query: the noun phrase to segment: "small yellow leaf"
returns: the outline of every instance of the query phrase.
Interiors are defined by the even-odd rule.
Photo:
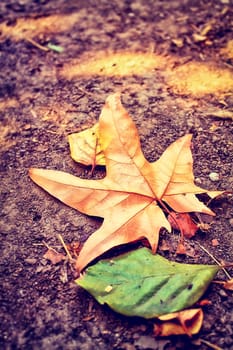
[[[105,158],[103,153],[100,147],[99,140],[99,125],[97,122],[94,126],[78,133],[74,133],[69,135],[68,140],[70,147],[71,155],[72,159],[79,163],[86,165],[92,165],[93,168],[96,165],[105,165]]]
[[[154,331],[156,336],[166,336],[175,335],[186,334],[190,336],[199,332],[202,325],[203,319],[203,312],[200,308],[198,309],[193,309],[185,310],[178,312],[172,313],[158,317],[155,322]]]

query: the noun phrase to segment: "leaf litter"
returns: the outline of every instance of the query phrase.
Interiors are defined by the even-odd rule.
[[[160,229],[164,227],[171,232],[171,226],[164,213],[170,213],[170,208],[179,213],[198,212],[212,215],[216,215],[198,199],[195,194],[207,193],[211,199],[219,195],[223,191],[207,191],[195,185],[192,167],[193,161],[190,148],[191,140],[191,135],[185,135],[170,145],[157,162],[150,163],[146,160],[142,152],[137,129],[131,118],[120,102],[120,94],[114,94],[109,96],[99,118],[99,132],[100,144],[105,157],[106,165],[106,178],[99,180],[85,180],[61,171],[38,169],[34,168],[30,169],[30,176],[33,181],[66,204],[88,215],[104,217],[104,221],[101,227],[89,237],[80,253],[77,262],[77,268],[81,271],[86,265],[105,252],[116,246],[142,239],[147,238],[154,253],[157,249]]]
[[[72,158],[79,162],[92,165],[92,171],[96,164],[106,165],[106,178],[99,180],[87,180],[79,178],[65,172],[32,168],[29,173],[32,180],[48,192],[66,204],[88,215],[104,217],[103,225],[87,239],[77,259],[76,267],[81,272],[90,263],[105,252],[117,246],[146,238],[152,250],[151,259],[164,259],[158,255],[153,255],[157,251],[160,228],[165,228],[170,232],[172,226],[181,231],[181,235],[190,238],[195,235],[198,225],[193,222],[189,213],[203,213],[211,216],[215,215],[210,209],[197,198],[195,194],[206,193],[211,198],[218,196],[225,191],[210,191],[202,189],[194,184],[193,161],[190,148],[191,142],[191,135],[186,135],[171,144],[157,161],[150,163],[146,160],[142,152],[137,128],[129,115],[122,105],[120,99],[120,94],[113,94],[108,97],[100,115],[99,122],[92,128],[78,134],[69,135]],[[170,334],[185,333],[189,335],[197,333],[202,322],[201,311],[197,311],[198,316],[191,331],[185,325],[185,315],[183,309],[192,305],[200,298],[217,272],[221,267],[215,266],[169,263],[176,267],[179,266],[186,278],[179,279],[175,271],[173,275],[174,281],[170,290],[172,297],[168,306],[161,314],[166,315],[174,311],[179,311],[180,315],[174,315],[175,320],[179,319],[179,331],[171,327]],[[109,298],[113,295],[116,276],[110,272],[113,264],[110,259],[108,267],[101,276],[106,277],[109,273],[111,282],[107,283],[103,289],[99,290],[95,287],[93,292],[85,282],[93,272],[107,262],[101,261],[87,269],[77,283],[87,289],[101,303],[105,303],[103,296],[104,292]],[[127,295],[130,302],[136,302],[131,296],[130,287],[115,296],[113,303],[106,302],[114,309],[125,314],[149,317],[143,314],[144,310],[123,304]],[[188,273],[197,267],[204,274],[209,274],[207,278],[195,273],[195,283],[187,283]],[[157,309],[163,302],[156,300],[157,292],[154,292],[152,305]],[[187,298],[188,302],[181,301],[181,296],[185,289],[185,295],[189,292],[193,295]],[[150,317],[157,317],[161,311],[151,311]],[[146,299],[148,294],[144,292],[138,296],[140,300]],[[150,261],[151,269],[155,271],[158,264]],[[168,294],[169,288],[165,288],[162,293],[162,298]],[[128,277],[129,285],[132,289],[132,273]],[[172,299],[177,297],[180,304],[172,304]],[[96,279],[94,285],[100,287],[100,279]],[[122,282],[123,271],[117,271]],[[177,249],[182,251],[182,240]],[[160,278],[164,284],[165,272]],[[86,155],[76,157],[79,152]],[[137,252],[147,251],[145,247]],[[132,264],[127,262],[128,267],[132,268]],[[165,324],[170,325],[170,318]],[[174,289],[178,283],[178,290]],[[125,307],[130,313],[125,312]],[[160,291],[160,282],[158,289]]]

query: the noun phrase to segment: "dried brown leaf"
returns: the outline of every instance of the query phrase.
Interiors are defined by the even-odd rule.
[[[185,334],[189,336],[193,335],[198,333],[202,325],[203,319],[203,312],[200,308],[198,309],[191,309],[173,313],[161,316],[156,319],[154,327],[154,332],[156,336],[165,336]]]
[[[166,209],[170,207],[175,211],[180,213],[189,212],[200,212],[215,215],[210,209],[198,200],[195,194],[206,193],[212,198],[221,193],[220,191],[207,191],[195,185],[192,167],[193,163],[190,147],[191,135],[185,135],[169,146],[157,162],[150,163],[146,160],[142,152],[138,132],[134,123],[121,103],[119,93],[109,96],[99,118],[99,132],[100,144],[106,160],[106,178],[99,180],[85,180],[60,171],[36,169],[30,169],[30,177],[39,185],[66,204],[86,214],[105,218],[102,226],[88,238],[78,258],[77,266],[80,271],[91,261],[113,247],[138,240],[143,238],[147,238],[154,253],[157,248],[160,228],[163,227],[170,231],[170,225],[163,211],[159,205]]]
[[[44,255],[43,254],[43,258],[44,258],[48,260],[53,264],[55,265],[56,264],[60,262],[66,258],[63,254],[58,252],[52,248],[48,248],[48,249]]]

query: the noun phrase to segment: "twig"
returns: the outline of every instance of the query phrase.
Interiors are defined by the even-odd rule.
[[[226,269],[223,267],[222,266],[220,262],[204,247],[199,243],[197,241],[197,243],[201,249],[205,252],[215,261],[217,265],[221,266],[221,267],[223,271],[226,275],[229,278],[227,279],[231,279],[232,278]]]
[[[47,249],[51,249],[55,251],[55,249],[51,247],[44,241],[42,241],[42,245],[44,245]]]
[[[49,51],[49,50],[48,48],[41,45],[32,39],[30,38],[25,38],[25,40],[29,42],[34,46],[40,49],[41,50],[45,51]]]
[[[79,90],[83,93],[89,96],[93,96],[94,94],[95,93],[89,92],[85,89],[86,88],[78,87],[78,91]]]
[[[69,260],[72,262],[74,260],[71,255],[68,249],[67,248],[67,247],[61,235],[62,234],[57,234],[58,238],[60,241],[67,255]]]
[[[36,113],[32,108],[30,111],[32,115],[35,119],[38,119],[38,117]]]
[[[210,342],[200,338],[199,340],[202,341],[200,342],[206,345],[212,349],[217,350],[224,350],[218,346],[211,343]]]

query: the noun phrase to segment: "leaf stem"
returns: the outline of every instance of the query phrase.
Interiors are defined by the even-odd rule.
[[[201,249],[205,252],[214,260],[217,265],[221,266],[221,267],[223,271],[230,280],[232,278],[230,274],[228,272],[223,266],[222,268],[222,265],[208,250],[199,243],[197,241],[197,243]]]

